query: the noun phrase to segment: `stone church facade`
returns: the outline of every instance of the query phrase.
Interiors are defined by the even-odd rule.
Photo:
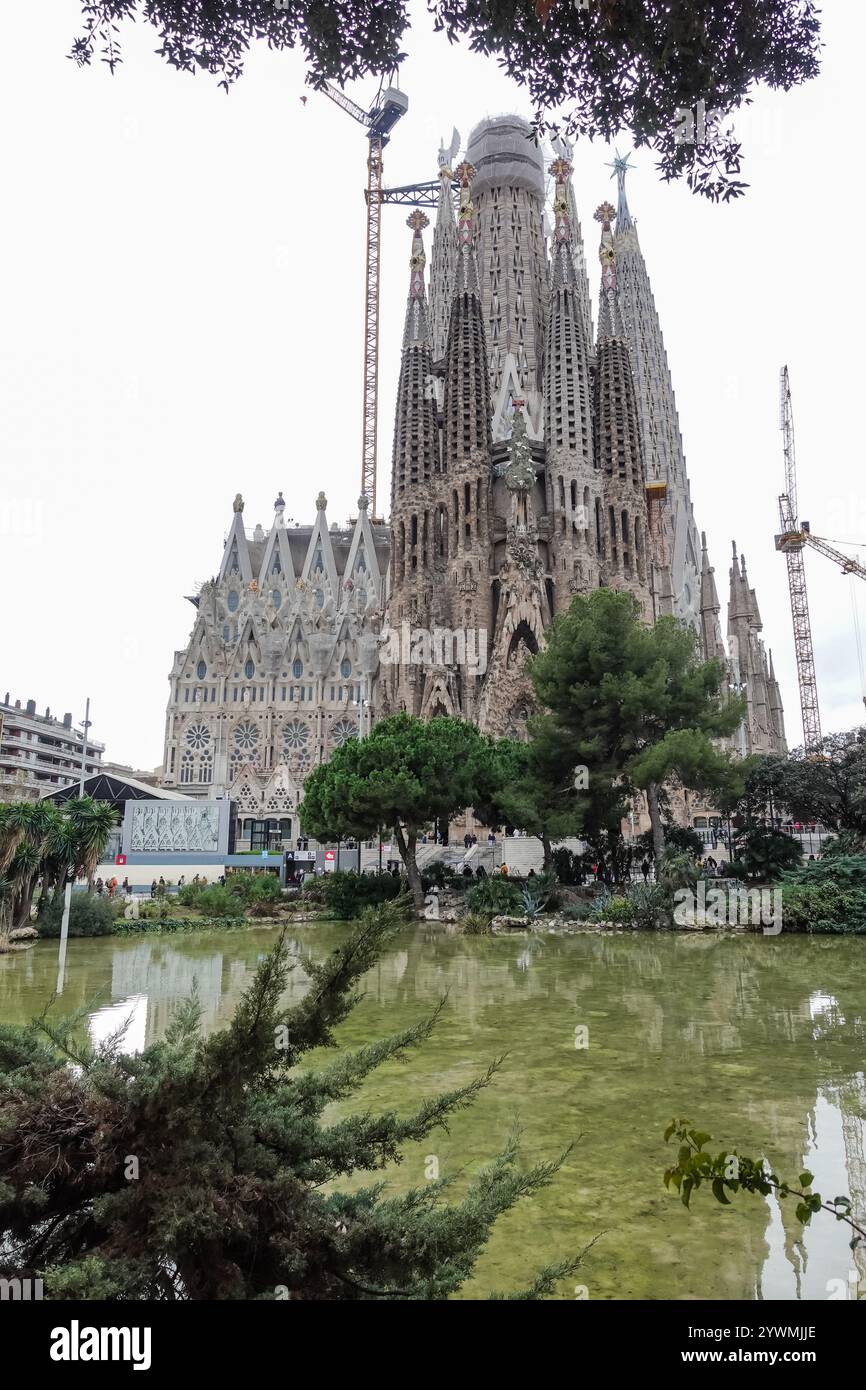
[[[543,644],[549,623],[579,595],[602,585],[632,592],[646,623],[671,613],[698,630],[706,655],[722,657],[749,710],[733,746],[742,754],[785,750],[784,724],[778,685],[762,644],[759,606],[735,551],[731,570],[727,649],[721,635],[719,599],[705,541],[696,530],[670,374],[649,279],[625,195],[626,161],[617,158],[618,208],[603,202],[594,215],[599,225],[599,316],[595,333],[568,147],[560,144],[548,169],[523,120],[511,116],[484,121],[471,135],[464,160],[453,170],[440,153],[441,184],[428,278],[424,213],[412,212],[409,281],[394,431],[390,527],[371,520],[365,497],[350,528],[329,527],[321,494],[313,527],[286,526],[281,493],[270,528],[247,532],[238,496],[219,572],[193,599],[197,614],[187,648],[175,654],[166,724],[164,783],[206,796],[229,794],[244,818],[271,818],[290,838],[305,775],[346,739],[362,735],[371,721],[403,708],[423,718],[444,712],[468,719],[490,734],[521,737],[532,702],[524,661]]]

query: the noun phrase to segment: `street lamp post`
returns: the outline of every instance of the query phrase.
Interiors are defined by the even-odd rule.
[[[72,888],[74,873],[71,867],[67,869],[64,895],[64,904],[61,925],[60,945],[58,961],[58,975],[56,992],[59,996],[63,992]],[[86,761],[88,745],[88,733],[91,722],[89,718],[90,701],[89,696],[86,701],[85,719],[83,725],[83,737],[78,796],[79,800],[83,799],[86,776]]]

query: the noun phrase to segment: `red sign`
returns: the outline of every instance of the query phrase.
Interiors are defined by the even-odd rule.
[[[126,860],[126,855],[121,853],[120,853],[115,856],[115,865],[125,865],[127,861]]]
[[[336,856],[335,851],[331,850],[325,850],[325,861],[327,862],[334,861]]]

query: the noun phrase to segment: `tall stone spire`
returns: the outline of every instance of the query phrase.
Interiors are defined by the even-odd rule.
[[[721,609],[715,578],[714,570],[709,561],[706,534],[702,532],[700,608],[702,644],[705,660],[719,659],[725,662],[726,656],[719,617]]]
[[[653,620],[649,581],[647,510],[644,469],[637,403],[630,359],[617,294],[616,260],[611,225],[615,209],[606,201],[593,214],[602,227],[600,251],[601,273],[600,303],[596,361],[595,399],[596,459],[600,470],[606,514],[602,519],[604,556],[603,579],[610,587],[627,590],[637,596],[645,623]]]
[[[565,193],[570,223],[576,293],[576,303],[585,338],[592,358],[595,339],[589,290],[589,280],[584,242],[577,207],[571,168],[565,181]],[[556,154],[572,165],[572,146],[561,136],[553,140],[553,147]]]
[[[425,629],[449,619],[448,596],[442,581],[449,539],[445,481],[441,469],[438,416],[433,379],[432,340],[425,293],[422,232],[429,220],[418,208],[406,220],[413,233],[409,288],[395,422],[392,480],[390,629],[397,633],[396,659],[384,663],[383,686],[389,708],[421,714],[429,671],[404,651],[400,640],[403,630],[417,626]]]
[[[432,355],[435,362],[440,362],[444,355],[453,294],[457,254],[455,230],[454,200],[452,190],[453,175],[452,161],[459,145],[459,137],[455,130],[450,151],[439,149],[439,171],[440,187],[436,219],[434,228],[430,284],[430,314],[432,334]]]
[[[490,455],[490,398],[485,333],[480,298],[478,269],[474,236],[475,211],[471,194],[472,166],[465,160],[456,171],[460,184],[460,203],[457,228],[457,258],[445,360],[445,423],[444,462],[446,470],[451,471],[468,460]]]
[[[734,541],[730,577],[730,591],[728,613],[728,646],[735,677],[746,700],[747,708],[742,731],[742,753],[747,754],[766,754],[786,751],[780,695],[769,665],[761,636],[762,622],[754,589],[750,587],[744,556],[738,557]]]
[[[425,257],[422,234],[429,221],[426,215],[417,208],[406,221],[413,234],[410,264],[410,282],[405,321],[400,375],[398,387],[392,463],[392,508],[405,491],[416,489],[420,482],[428,481],[438,469],[438,434],[433,376],[432,342],[425,289]]]
[[[529,438],[540,441],[543,431],[542,377],[548,290],[544,219],[545,184],[543,155],[527,122],[517,115],[502,115],[482,121],[470,134],[466,155],[476,170],[471,191],[476,208],[477,241],[480,249],[481,291],[493,407],[492,435],[495,442],[507,440],[514,399],[523,400]]]
[[[616,229],[617,291],[632,359],[647,477],[667,483],[667,509],[676,615],[699,627],[699,537],[694,519],[674,393],[660,323],[643,254],[626,196],[625,179],[630,166],[627,158],[617,155],[612,165],[618,186]]]
[[[551,285],[547,324],[545,388],[545,438],[547,449],[547,507],[551,520],[551,567],[554,574],[555,612],[566,610],[575,594],[598,586],[601,521],[601,480],[594,460],[592,410],[592,347],[585,334],[579,273],[575,263],[569,182],[572,164],[560,155],[549,168],[555,182]]]

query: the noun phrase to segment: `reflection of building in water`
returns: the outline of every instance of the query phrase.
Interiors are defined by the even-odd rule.
[[[852,1203],[851,1216],[860,1227],[866,1226],[866,1157],[864,1153],[864,1127],[866,1121],[866,1086],[862,1072],[838,1093],[842,1122],[842,1128],[849,1188],[848,1193]],[[857,1269],[859,1297],[866,1297],[866,1244],[861,1242],[852,1252],[853,1266]]]
[[[135,993],[145,996],[147,1000],[146,1046],[162,1037],[170,1023],[177,1004],[190,996],[196,986],[202,1009],[205,1029],[209,1029],[225,1007],[223,991],[223,956],[221,952],[205,955],[186,956],[177,950],[142,941],[130,948],[125,946],[114,951],[112,961],[112,995],[123,997]]]

